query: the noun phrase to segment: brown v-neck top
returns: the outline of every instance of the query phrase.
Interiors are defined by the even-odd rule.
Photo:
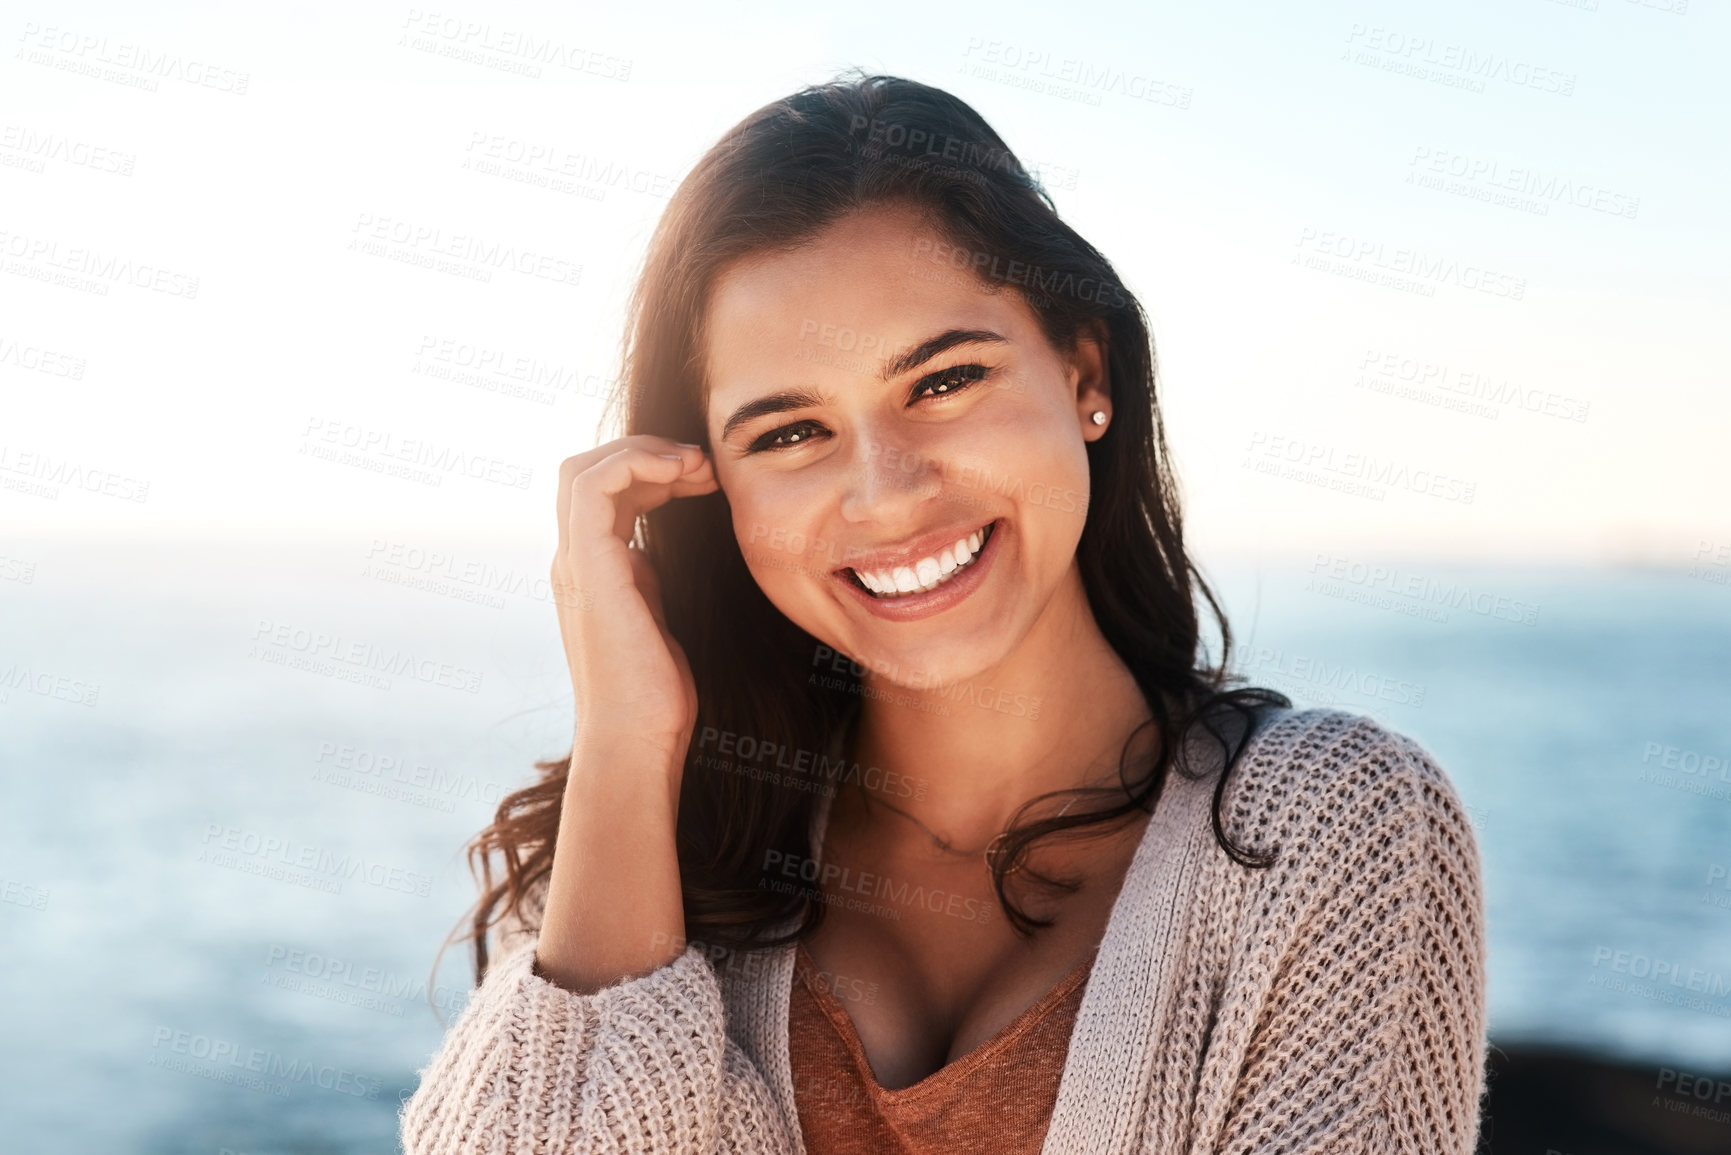
[[[799,1123],[808,1155],[1022,1155],[1041,1151],[1068,1055],[1069,1040],[1092,964],[1092,955],[989,1040],[915,1084],[894,1090],[879,1086],[840,994],[860,998],[859,984],[828,980],[801,942],[797,947],[789,1007],[789,1050]]]

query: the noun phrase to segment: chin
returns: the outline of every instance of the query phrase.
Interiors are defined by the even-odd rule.
[[[856,663],[851,667],[843,660],[843,667],[863,676],[866,671],[883,686],[904,689],[910,693],[944,693],[972,681],[1004,659],[1010,649],[1001,633],[984,640],[977,636],[960,639],[938,636],[938,629],[927,636],[898,642],[876,637],[860,637],[850,653]]]

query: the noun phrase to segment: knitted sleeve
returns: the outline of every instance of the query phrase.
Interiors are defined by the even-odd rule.
[[[1472,1155],[1479,1127],[1485,1053],[1485,952],[1482,890],[1477,846],[1463,807],[1444,772],[1417,743],[1357,716],[1334,713],[1297,742],[1288,763],[1295,780],[1285,793],[1302,804],[1288,806],[1273,838],[1283,858],[1254,889],[1265,941],[1239,947],[1259,956],[1255,994],[1235,1001],[1249,1033],[1230,1095],[1217,1097],[1224,1114],[1200,1129],[1198,1147],[1218,1155],[1255,1153]]]
[[[501,951],[420,1076],[419,1086],[398,1117],[406,1155],[449,1155],[481,1151],[494,1155],[561,1155],[579,1152],[781,1153],[794,1151],[787,1127],[763,1079],[744,1052],[726,1035],[723,999],[713,969],[696,944],[660,969],[584,996],[540,978],[534,968],[538,932],[509,914],[502,922]],[[544,881],[523,903],[532,918],[545,894]]]

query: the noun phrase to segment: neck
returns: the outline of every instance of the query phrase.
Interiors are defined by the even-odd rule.
[[[1117,767],[1127,739],[1136,736],[1129,757],[1140,760],[1152,747],[1151,711],[1135,679],[1100,630],[1088,604],[1078,570],[1074,568],[1024,641],[1000,662],[942,693],[898,687],[868,672],[852,761],[884,771],[861,784],[865,794],[905,813],[956,848],[984,848],[1025,802],[1051,791],[1118,784]],[[928,832],[883,808],[870,821],[900,843],[931,842]],[[1041,817],[1059,812],[1063,802],[1054,800],[1038,809]],[[1072,807],[1072,813],[1090,804],[1084,799]]]

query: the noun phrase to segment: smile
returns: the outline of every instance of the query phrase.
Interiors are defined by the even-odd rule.
[[[942,549],[935,554],[921,558],[909,565],[874,571],[849,568],[847,572],[855,582],[876,599],[887,601],[928,592],[946,583],[965,571],[976,562],[995,529],[995,522],[985,525]]]

